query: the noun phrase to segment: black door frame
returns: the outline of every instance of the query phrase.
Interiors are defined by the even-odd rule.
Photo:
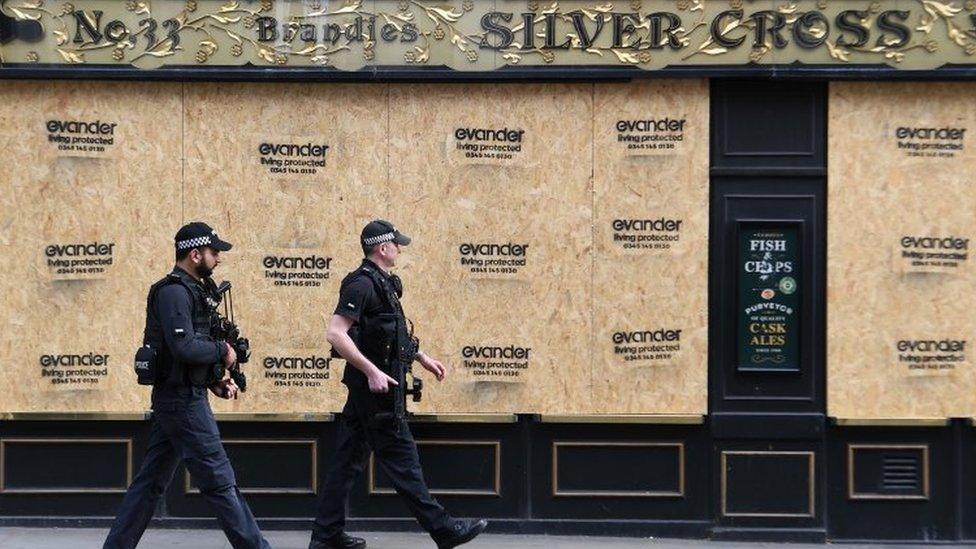
[[[725,539],[784,539],[822,541],[826,538],[826,221],[826,83],[820,82],[714,80],[711,89],[709,337],[709,426],[712,438],[712,483],[713,537]],[[799,315],[800,369],[790,372],[750,372],[737,369],[738,242],[736,233],[744,223],[794,223],[798,228],[801,295]]]

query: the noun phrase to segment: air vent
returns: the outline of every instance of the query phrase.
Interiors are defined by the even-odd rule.
[[[918,455],[883,455],[883,480],[882,485],[884,490],[917,490],[920,485],[920,471]]]
[[[929,447],[924,444],[868,444],[848,444],[848,494],[850,499],[921,500],[929,499]]]

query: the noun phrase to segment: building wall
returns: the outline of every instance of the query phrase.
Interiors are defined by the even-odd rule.
[[[222,434],[247,499],[265,526],[306,528],[335,437],[332,416],[342,400],[335,361],[318,370],[328,352],[321,337],[341,276],[358,262],[357,231],[372,216],[388,217],[416,239],[399,269],[407,283],[406,305],[418,324],[423,347],[455,366],[448,382],[428,390],[412,423],[432,490],[457,515],[492,517],[495,530],[792,540],[956,540],[973,538],[973,410],[968,359],[970,262],[966,253],[973,209],[965,178],[968,84],[660,80],[593,84],[168,84],[15,82],[1,88],[0,121],[3,157],[0,239],[12,276],[2,278],[7,329],[0,336],[0,413],[0,524],[102,523],[113,513],[144,452],[146,394],[134,384],[127,362],[140,333],[145,287],[170,266],[172,232],[183,221],[206,216],[236,247],[219,272],[235,283],[237,315],[257,349],[249,370],[254,387],[240,401],[217,404]],[[763,371],[741,360],[757,348],[741,325],[744,298],[778,303],[783,294],[798,296],[781,367]],[[744,276],[745,243],[756,226],[786,234],[798,270],[796,294]],[[409,528],[412,523],[372,466],[349,501],[353,528]],[[464,348],[532,348],[520,376],[474,376]],[[210,513],[182,469],[167,491],[162,521],[195,525]],[[681,330],[680,349],[670,358],[626,359],[613,347],[661,330]],[[116,125],[104,150],[59,150],[57,140],[77,129],[62,122],[92,121]],[[271,170],[275,159],[308,160],[269,150],[279,144],[326,144],[325,165],[305,173]],[[471,270],[477,244],[528,245],[511,270]],[[66,373],[62,355],[108,355],[105,373]],[[467,146],[499,142],[472,129],[502,129],[506,157],[466,157]],[[654,144],[662,133],[676,148],[627,148],[633,138]],[[85,259],[85,272],[58,272],[58,260]],[[651,132],[636,120],[686,122]],[[671,247],[624,248],[630,236]],[[78,382],[52,383],[58,372]],[[905,255],[918,249],[947,256]],[[297,356],[308,368],[287,368]]]

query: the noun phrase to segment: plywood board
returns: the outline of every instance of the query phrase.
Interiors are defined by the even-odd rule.
[[[10,306],[3,313],[11,330],[0,338],[0,373],[13,389],[0,397],[0,411],[140,411],[148,405],[147,390],[134,384],[130,357],[141,336],[146,288],[173,266],[172,235],[187,220],[205,220],[236,247],[223,255],[215,279],[233,281],[236,319],[251,340],[250,391],[237,401],[216,403],[218,412],[328,412],[340,409],[346,392],[339,382],[344,362],[329,360],[324,330],[334,308],[341,278],[361,262],[358,234],[368,220],[387,217],[415,239],[396,266],[406,285],[404,302],[425,351],[449,364],[448,381],[431,384],[417,411],[487,413],[701,413],[705,411],[707,218],[707,85],[697,80],[615,85],[400,85],[15,83],[4,88],[0,119],[9,130],[2,135],[8,170],[1,174],[0,246],[12,267],[0,284]],[[628,361],[615,354],[614,338],[680,338],[680,349],[667,358]],[[107,361],[92,384],[57,384],[42,375],[41,361]],[[63,144],[73,133],[102,140]],[[28,372],[36,378],[27,385],[19,382]]]
[[[707,409],[708,163],[708,82],[697,80],[667,81],[654,80],[622,84],[597,84],[594,93],[594,216],[593,393],[595,411],[605,413],[705,413]]]
[[[0,90],[0,111],[4,129],[0,182],[3,189],[3,247],[6,269],[3,283],[5,332],[0,382],[7,388],[0,397],[0,409],[11,411],[141,411],[148,406],[147,389],[135,384],[130,360],[141,341],[146,289],[172,261],[171,240],[181,209],[180,116],[178,84],[48,82],[7,82]]]
[[[884,84],[834,83],[830,88],[828,287],[828,410],[830,415],[847,418],[882,417],[967,417],[976,414],[976,379],[971,346],[976,339],[976,297],[972,291],[976,278],[970,246],[976,236],[976,202],[969,175],[976,163],[972,132],[976,126],[976,105],[960,99],[971,95],[976,88],[970,84],[917,83]]]
[[[324,331],[335,307],[341,277],[357,266],[362,254],[358,244],[359,231],[368,220],[387,214],[387,88],[379,86],[274,85],[229,83],[187,86],[185,98],[186,218],[206,220],[235,246],[225,257],[214,278],[232,280],[237,320],[254,348],[251,362],[245,366],[251,389],[237,401],[216,403],[215,408],[222,411],[267,412],[334,411],[340,409],[346,393],[340,384],[342,361],[324,363],[330,352]]]
[[[396,85],[391,92],[391,199],[397,224],[417,238],[404,258],[401,270],[407,289],[405,300],[409,314],[415,318],[424,349],[450,366],[449,379],[430,390],[419,410],[449,412],[570,412],[590,409],[589,355],[591,260],[591,192],[590,181],[592,86],[582,85]]]

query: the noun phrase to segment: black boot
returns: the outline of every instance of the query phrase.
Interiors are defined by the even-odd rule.
[[[344,532],[340,533],[329,538],[325,539],[317,539],[313,537],[309,545],[309,549],[366,549],[366,542],[364,539],[350,536]]]
[[[451,549],[470,541],[484,531],[488,524],[483,518],[478,520],[457,520],[451,529],[440,533],[433,538],[437,544],[438,549]]]

